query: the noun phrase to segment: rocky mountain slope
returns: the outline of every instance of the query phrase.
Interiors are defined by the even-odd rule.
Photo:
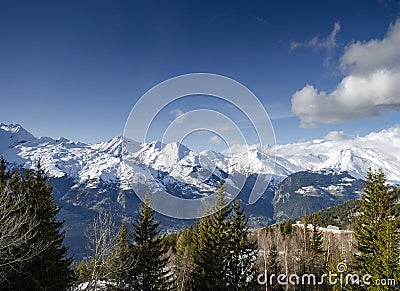
[[[318,210],[326,208],[340,204],[348,200],[360,197],[364,185],[364,181],[355,178],[349,175],[348,172],[335,172],[331,170],[326,170],[317,172],[303,171],[292,174],[283,180],[276,188],[273,203],[275,211],[274,216],[275,220],[278,221],[298,217],[306,213],[312,213]]]

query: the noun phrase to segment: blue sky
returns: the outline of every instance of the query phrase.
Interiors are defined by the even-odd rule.
[[[75,141],[92,142],[104,141],[122,133],[127,118],[136,101],[147,91],[161,81],[183,74],[201,72],[225,75],[245,85],[258,97],[271,117],[278,144],[323,137],[331,131],[342,131],[349,136],[364,135],[399,123],[400,89],[395,85],[400,71],[399,43],[397,39],[400,23],[396,26],[396,21],[400,16],[400,1],[103,1],[0,1],[0,121],[6,123],[19,123],[35,135],[56,137],[63,136]],[[174,117],[195,107],[222,108],[220,103],[189,100],[171,105],[159,117],[158,124],[168,124]],[[200,140],[209,140],[200,136],[186,142],[195,145]],[[365,88],[366,92],[352,87]],[[160,129],[154,124],[155,132]]]

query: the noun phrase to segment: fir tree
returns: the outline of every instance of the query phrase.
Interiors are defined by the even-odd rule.
[[[357,252],[353,257],[353,263],[355,270],[363,275],[368,274],[372,276],[371,281],[385,279],[395,279],[398,283],[400,279],[399,257],[400,255],[399,234],[393,214],[395,203],[394,197],[395,191],[391,190],[386,184],[386,177],[381,169],[375,172],[370,169],[367,174],[364,192],[361,199],[362,212],[358,216],[354,225],[354,234],[357,241],[355,245]],[[368,290],[391,290],[392,286],[374,286],[372,285],[367,287]]]
[[[281,223],[281,229],[282,233],[284,236],[289,235],[291,234],[293,229],[292,228],[292,222],[289,220],[288,220],[282,225]]]
[[[10,178],[11,178],[11,174],[9,170],[7,168],[7,164],[6,160],[2,157],[0,157],[0,186],[3,190],[8,183]]]
[[[313,216],[311,223],[312,225],[312,233],[310,245],[310,251],[315,254],[319,254],[324,252],[323,247],[323,242],[322,237],[323,235],[321,230],[320,229],[320,225],[318,217],[316,213],[314,213]]]
[[[144,290],[148,291],[153,290],[169,290],[171,284],[172,286],[170,271],[167,270],[168,257],[166,255],[167,252],[162,238],[159,234],[159,226],[160,222],[155,220],[155,212],[150,205],[151,201],[149,195],[146,195],[144,200],[133,224],[133,231],[132,235],[134,243],[133,248],[133,252],[136,263],[130,272],[129,285],[134,290]]]
[[[195,240],[196,240],[195,233],[195,229],[193,226],[189,226],[188,228],[181,231],[179,233],[176,246],[176,255],[174,261],[175,269],[174,274],[175,274],[177,290],[181,291],[188,290],[186,291],[192,290],[193,282],[193,273],[194,269],[193,254],[194,249],[196,245]]]
[[[322,274],[326,273],[328,270],[324,255],[325,251],[323,247],[323,234],[320,228],[320,225],[318,217],[316,213],[314,213],[311,222],[312,228],[312,232],[310,240],[309,255],[310,259],[308,265],[309,273],[313,274],[317,276],[317,278],[321,278]],[[324,286],[320,285],[317,289],[314,289],[317,287],[310,285],[312,286],[307,286],[308,290],[321,290]]]
[[[22,179],[22,192],[25,198],[26,208],[30,215],[35,218],[38,222],[36,229],[36,234],[21,251],[26,252],[30,252],[32,248],[45,244],[46,250],[42,252],[30,263],[22,267],[19,274],[14,278],[10,288],[21,290],[63,290],[68,286],[72,278],[72,272],[70,266],[72,259],[66,257],[67,248],[63,244],[64,234],[61,230],[64,223],[57,220],[57,215],[60,209],[55,205],[52,194],[52,188],[49,184],[46,175],[39,162],[37,163],[37,171],[25,170]]]
[[[113,286],[119,290],[129,290],[129,286],[128,281],[129,272],[135,267],[136,261],[132,252],[132,244],[130,240],[126,222],[123,221],[120,228],[117,236],[115,245],[114,250],[109,261],[109,266],[108,279],[113,282],[112,286]]]
[[[194,276],[195,290],[226,290],[229,283],[227,276],[229,251],[229,223],[227,220],[231,211],[231,207],[225,201],[225,190],[221,182],[214,205],[214,212],[211,216],[206,216],[200,224],[196,227],[197,237],[197,242],[194,251],[194,261],[195,267]]]
[[[240,200],[236,200],[233,206],[233,211],[229,223],[229,249],[227,278],[228,284],[230,290],[253,290],[257,285],[256,275],[257,277],[257,256],[258,252],[257,247],[257,242],[250,239],[247,221],[245,218],[245,213],[240,204]]]
[[[81,283],[88,282],[90,279],[91,271],[91,267],[89,262],[86,262],[83,258],[79,263],[79,264],[75,262],[72,264],[72,268],[75,274],[75,284],[79,284]]]

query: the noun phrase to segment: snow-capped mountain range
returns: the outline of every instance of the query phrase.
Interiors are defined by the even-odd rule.
[[[322,169],[330,169],[347,171],[356,178],[363,178],[368,168],[383,168],[389,181],[400,181],[400,124],[378,132],[374,132],[362,137],[331,140],[322,139],[276,146],[264,149],[254,146],[249,147],[247,152],[237,152],[229,156],[212,151],[205,151],[197,153],[178,143],[163,144],[158,141],[142,144],[131,141],[125,142],[126,148],[122,137],[116,137],[106,142],[92,144],[76,143],[64,138],[54,139],[47,137],[35,137],[18,124],[7,125],[0,122],[0,153],[7,161],[30,168],[39,158],[50,176],[55,177],[67,176],[78,182],[100,179],[109,183],[118,183],[124,188],[129,188],[128,184],[124,182],[132,170],[122,161],[123,151],[129,149],[129,159],[133,164],[136,172],[148,168],[161,172],[178,181],[183,181],[191,185],[199,187],[203,184],[193,176],[193,169],[206,169],[213,172],[218,176],[238,172],[246,175],[253,174],[271,174],[283,178],[292,173],[304,170],[318,171]]]
[[[263,149],[256,146],[236,148],[233,154],[229,155],[208,150],[197,153],[178,143],[163,144],[158,141],[143,144],[117,137],[106,142],[94,144],[77,143],[64,138],[35,137],[18,124],[0,124],[0,155],[14,166],[33,168],[39,159],[46,170],[53,186],[53,191],[56,204],[61,206],[60,219],[64,220],[66,233],[65,243],[70,247],[70,253],[80,257],[85,256],[85,230],[99,211],[110,210],[119,217],[131,218],[140,201],[135,194],[135,187],[145,185],[153,194],[161,190],[183,198],[196,198],[203,197],[215,192],[220,180],[224,180],[228,195],[230,190],[234,191],[242,189],[237,196],[245,205],[250,199],[250,193],[255,189],[260,193],[260,198],[256,203],[246,206],[246,213],[254,227],[296,216],[302,213],[319,210],[359,196],[363,182],[357,179],[363,178],[369,167],[383,168],[389,180],[398,184],[400,180],[400,125],[351,139],[337,133],[330,134],[324,139],[281,145]],[[161,224],[165,231],[176,230],[191,222],[160,216]],[[268,188],[259,187],[256,182],[259,178],[267,183]]]

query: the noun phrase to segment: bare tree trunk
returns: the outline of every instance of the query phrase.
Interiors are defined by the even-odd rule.
[[[260,232],[264,231],[261,229],[260,228],[257,232],[258,249],[262,251],[262,262],[264,274],[265,286],[265,290],[268,291],[268,263],[267,248],[268,234],[265,230],[265,235],[261,234],[261,238],[260,236]]]

